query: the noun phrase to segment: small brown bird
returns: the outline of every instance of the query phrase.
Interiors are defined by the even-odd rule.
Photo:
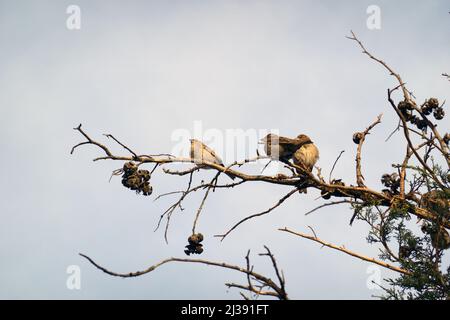
[[[296,139],[301,146],[297,149],[293,155],[293,160],[294,164],[299,166],[310,172],[311,172],[315,164],[319,158],[319,150],[314,144],[309,137],[303,134],[299,134]],[[298,169],[298,173],[300,173]]]
[[[275,160],[279,160],[283,162],[289,161],[292,157],[296,150],[300,148],[302,141],[281,136],[274,134],[268,134],[259,142],[264,145],[265,152],[271,159]]]
[[[224,166],[222,159],[210,148],[202,142],[198,140],[194,139],[190,139],[191,146],[190,149],[190,156],[194,161],[198,167],[206,167],[201,163],[208,162]],[[230,178],[234,180],[235,178],[233,175],[226,173]]]

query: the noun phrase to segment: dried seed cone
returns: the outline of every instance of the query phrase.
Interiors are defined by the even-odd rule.
[[[126,175],[130,175],[136,172],[138,168],[136,164],[132,162],[126,162],[123,167],[123,170]]]
[[[438,190],[433,190],[422,195],[419,205],[423,208],[427,210],[432,212],[438,216],[443,218],[450,219],[450,195],[445,193],[444,191]]]
[[[204,250],[201,244],[199,246],[198,244],[195,248],[195,253],[200,254],[204,251]]]
[[[203,239],[203,235],[200,233],[195,233],[197,234],[192,234],[188,239],[189,244],[197,245],[204,240]]]
[[[150,172],[147,170],[138,170],[137,173],[144,181],[149,181],[150,179]]]
[[[432,246],[436,248],[441,250],[445,250],[450,248],[450,236],[448,232],[447,232],[445,228],[440,228],[440,232],[431,233],[430,236],[432,240]]]
[[[137,190],[139,188],[140,184],[140,179],[138,176],[133,174],[123,179],[124,185],[125,186],[133,190]]]
[[[323,190],[322,189],[321,194],[322,198],[326,200],[330,199],[331,197],[331,193],[327,191]]]
[[[423,110],[421,110],[424,115],[430,115],[433,111],[434,110],[430,107],[428,106],[430,105],[426,105],[421,109]]]
[[[440,106],[439,105],[438,99],[434,98],[430,98],[430,100],[429,98],[426,104],[427,104],[427,105],[430,109],[434,109]]]
[[[439,107],[435,109],[433,115],[434,116],[436,120],[442,120],[444,118],[445,114],[445,112],[442,107]]]
[[[426,121],[422,119],[418,119],[416,123],[417,128],[422,131],[426,131],[427,127],[427,123]]]
[[[141,188],[141,190],[144,196],[148,196],[152,194],[153,190],[152,186],[147,182],[144,182],[144,183]]]
[[[403,112],[406,110],[410,110],[409,111],[413,110],[413,106],[410,102],[404,101],[400,101],[398,105],[398,109]]]
[[[443,138],[444,142],[448,145],[449,145],[450,139],[450,133],[446,133]]]
[[[354,143],[357,144],[359,144],[362,137],[362,133],[361,132],[357,132],[353,134],[353,138],[352,138]]]
[[[429,234],[431,239],[431,243],[434,248],[441,250],[445,250],[450,248],[450,236],[447,230],[443,227],[435,225],[424,224],[421,229],[422,229],[422,232]]]

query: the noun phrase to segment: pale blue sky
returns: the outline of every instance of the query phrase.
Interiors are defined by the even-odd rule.
[[[385,138],[397,123],[386,101],[386,89],[396,83],[381,67],[363,56],[356,44],[344,38],[353,29],[372,52],[385,60],[401,74],[420,101],[431,96],[448,100],[449,84],[439,74],[450,71],[449,7],[446,1],[128,1],[0,1],[0,129],[2,178],[0,184],[2,222],[0,226],[0,298],[61,298],[65,299],[118,298],[158,299],[239,298],[238,291],[225,289],[224,282],[246,282],[243,276],[230,271],[196,265],[167,265],[153,273],[136,279],[112,278],[95,269],[79,256],[78,252],[86,253],[108,268],[121,272],[138,270],[169,256],[181,256],[200,197],[187,202],[185,212],[174,215],[169,245],[165,244],[162,232],[152,232],[159,216],[171,202],[167,199],[157,202],[125,190],[117,178],[108,184],[110,172],[122,165],[112,162],[92,163],[99,151],[87,146],[70,157],[70,147],[81,139],[71,128],[81,123],[92,136],[103,140],[102,133],[111,133],[143,153],[170,152],[173,146],[170,136],[178,128],[192,130],[194,121],[201,120],[204,128],[279,129],[282,134],[293,136],[303,131],[312,137],[322,153],[319,163],[327,176],[334,160],[341,150],[346,150],[335,170],[335,176],[354,182],[354,145],[351,140],[353,132],[364,128],[383,112],[383,122],[367,140],[364,148],[363,165],[368,186],[380,187],[379,177],[390,169],[390,160],[399,161],[404,150],[400,134],[385,144]],[[268,244],[285,272],[288,292],[293,299],[346,298],[366,299],[381,292],[366,287],[368,264],[275,230],[285,226],[308,233],[307,225],[313,226],[322,238],[370,256],[377,256],[377,248],[368,245],[364,239],[367,229],[361,222],[349,228],[350,211],[343,207],[328,208],[306,217],[304,213],[322,202],[315,191],[291,199],[270,215],[243,225],[221,243],[211,235],[223,232],[243,216],[270,208],[288,189],[259,183],[246,185],[228,192],[215,192],[206,203],[199,229],[206,237],[203,258],[242,264],[248,248],[256,255]],[[184,187],[177,178],[159,174],[152,178],[156,194]],[[71,4],[79,5],[82,11],[81,30],[69,31],[66,27],[66,7]],[[81,290],[67,290],[66,285],[66,267],[79,264],[82,272]],[[366,8],[373,3],[381,8],[381,30],[368,30]],[[263,273],[271,273],[270,263],[259,257],[254,257],[255,268]],[[382,270],[383,278],[392,274]]]

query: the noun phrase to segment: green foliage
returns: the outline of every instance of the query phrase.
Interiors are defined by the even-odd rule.
[[[383,174],[381,182],[390,189],[385,189],[392,198],[391,204],[387,210],[376,203],[370,202],[352,205],[356,219],[364,221],[371,226],[367,238],[367,242],[381,244],[383,248],[380,259],[396,263],[410,274],[401,274],[396,278],[386,279],[388,287],[382,287],[385,293],[381,298],[393,300],[418,299],[425,300],[450,299],[450,266],[442,266],[442,259],[445,253],[450,253],[450,238],[447,230],[441,225],[449,219],[450,190],[448,186],[448,172],[433,164],[433,173],[442,179],[445,188],[440,188],[434,181],[429,173],[419,167],[410,166],[406,168],[413,172],[409,181],[409,190],[414,201],[404,199],[396,196],[398,185],[394,174]],[[437,218],[433,221],[413,221],[409,212],[415,208],[425,209]]]

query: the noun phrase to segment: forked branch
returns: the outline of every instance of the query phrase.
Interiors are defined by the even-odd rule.
[[[98,269],[111,276],[126,278],[138,277],[150,273],[163,265],[173,262],[190,263],[204,264],[237,271],[246,275],[248,280],[248,285],[242,285],[231,283],[227,283],[226,286],[230,287],[234,287],[252,292],[258,296],[262,295],[275,297],[281,300],[288,300],[288,296],[285,290],[285,279],[278,267],[274,257],[269,248],[265,246],[266,252],[260,255],[269,257],[278,280],[279,284],[276,283],[270,278],[253,271],[253,267],[251,266],[249,257],[250,251],[248,251],[246,258],[247,263],[246,268],[222,262],[217,262],[200,259],[189,259],[172,257],[161,261],[141,271],[125,273],[118,273],[107,269],[98,264],[90,257],[81,253],[79,254]]]

